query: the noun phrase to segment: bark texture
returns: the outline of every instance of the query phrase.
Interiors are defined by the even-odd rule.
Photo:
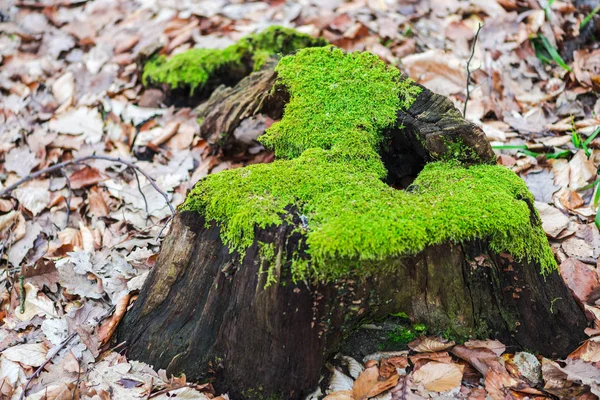
[[[328,284],[294,284],[286,278],[284,251],[277,252],[278,273],[283,283],[264,288],[265,276],[260,270],[265,267],[256,242],[247,252],[243,260],[236,259],[221,242],[218,225],[207,226],[200,214],[187,212],[177,215],[157,263],[132,310],[127,313],[119,329],[119,341],[127,341],[127,357],[142,360],[175,374],[183,372],[190,379],[216,378],[215,387],[237,399],[276,395],[286,399],[298,399],[312,390],[318,381],[324,361],[331,356],[347,334],[364,322],[402,311],[407,313],[413,321],[426,324],[433,329],[451,328],[458,332],[477,332],[497,338],[508,344],[537,351],[547,356],[565,356],[584,339],[585,318],[556,272],[544,279],[535,265],[515,263],[509,255],[490,253],[484,241],[473,241],[464,245],[446,244],[432,247],[414,257],[400,257],[387,260],[394,271],[384,276],[343,280]],[[275,229],[257,230],[257,240],[291,252],[299,241],[291,225],[283,224]]]
[[[237,253],[231,254],[221,240],[219,226],[207,223],[200,214],[187,212],[178,214],[156,264],[131,310],[125,316],[118,330],[118,342],[126,341],[127,357],[144,361],[173,374],[184,373],[191,379],[215,378],[215,387],[237,399],[272,398],[299,399],[316,387],[324,363],[344,341],[348,334],[365,322],[403,311],[416,323],[423,323],[435,331],[450,330],[459,334],[495,337],[510,345],[537,351],[546,356],[565,356],[583,340],[586,320],[557,272],[543,278],[537,264],[515,262],[510,255],[490,252],[484,239],[461,244],[447,243],[427,248],[415,256],[395,257],[379,262],[387,272],[366,278],[352,277],[330,283],[293,283],[289,276],[290,254],[307,255],[295,227],[301,222],[292,209],[289,216],[293,223],[265,229],[255,228],[255,240],[242,259]],[[456,158],[468,163],[494,163],[495,156],[482,131],[464,119],[448,99],[424,89],[407,112],[398,112],[398,126],[391,130],[381,152],[390,184],[406,187],[429,160]],[[281,115],[286,95],[272,91],[276,76],[272,70],[264,70],[250,75],[233,88],[219,88],[201,110],[204,119],[201,131],[206,140],[225,147],[233,144],[232,134],[244,119],[266,112]],[[275,274],[280,283],[264,288],[270,263],[275,263]],[[273,245],[276,256],[272,259],[261,254],[259,242]],[[532,205],[528,203],[532,225],[539,222]]]

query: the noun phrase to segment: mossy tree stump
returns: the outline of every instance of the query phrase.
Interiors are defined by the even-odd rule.
[[[448,99],[420,87],[369,53],[346,54],[332,47],[308,48],[280,60],[274,72],[257,71],[229,91],[245,113],[225,113],[221,144],[242,116],[264,111],[263,104],[285,104],[282,120],[274,124],[260,140],[275,152],[276,162],[213,174],[196,184],[176,218],[158,260],[138,298],[119,328],[119,341],[126,341],[127,355],[194,379],[214,377],[216,387],[238,398],[300,398],[316,386],[324,362],[350,332],[362,323],[402,312],[434,331],[449,331],[461,337],[486,336],[548,355],[564,356],[582,340],[586,320],[561,280],[530,194],[522,181],[510,170],[494,165],[495,157],[481,130],[464,120]],[[250,80],[270,81],[259,95],[243,96]],[[224,97],[222,103],[212,98],[211,114],[216,109],[233,110]]]

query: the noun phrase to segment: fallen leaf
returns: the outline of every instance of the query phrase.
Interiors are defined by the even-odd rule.
[[[596,288],[600,286],[600,280],[596,271],[586,264],[574,258],[569,258],[560,264],[559,271],[563,279],[573,295],[580,304],[586,302],[589,295]]]
[[[535,201],[535,207],[538,211],[542,220],[542,228],[549,237],[555,238],[559,236],[561,232],[569,226],[570,221],[569,217],[565,216],[561,211],[556,208],[545,203]]]
[[[454,346],[455,342],[448,340],[438,336],[423,336],[414,340],[408,344],[408,347],[414,351],[419,352],[438,352],[446,350]]]
[[[91,144],[97,143],[101,140],[103,132],[103,121],[99,111],[95,108],[80,107],[80,108],[66,112],[52,119],[49,124],[49,128],[61,134],[79,135],[83,135],[85,142]]]
[[[46,359],[48,348],[44,343],[30,343],[28,344],[22,344],[5,349],[1,354],[7,359],[14,362],[18,362],[24,365],[35,367],[39,367]]]
[[[49,180],[33,180],[22,185],[13,191],[13,196],[28,210],[35,216],[47,207],[50,202]]]
[[[457,364],[442,363],[434,361],[428,363],[418,370],[413,373],[413,378],[416,383],[422,383],[426,390],[437,392],[443,392],[452,390],[460,386],[463,374],[463,367]]]

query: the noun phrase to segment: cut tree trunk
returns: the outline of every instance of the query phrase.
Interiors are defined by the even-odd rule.
[[[546,356],[565,356],[584,339],[585,318],[556,270],[545,277],[535,263],[515,262],[510,255],[491,252],[485,240],[474,240],[460,244],[451,242],[429,247],[417,255],[392,257],[383,261],[391,272],[367,278],[353,277],[329,283],[292,282],[285,270],[289,254],[306,254],[295,223],[255,230],[255,240],[242,259],[221,242],[220,227],[214,223],[207,224],[200,213],[184,212],[176,216],[157,262],[132,309],[125,316],[118,330],[118,341],[126,343],[128,357],[145,361],[172,374],[185,373],[188,379],[213,379],[217,390],[229,393],[233,399],[272,398],[299,399],[316,387],[325,362],[343,342],[348,334],[365,322],[404,312],[415,322],[426,324],[433,332],[448,329],[454,332],[497,338],[510,345],[537,351]],[[449,143],[460,143],[469,151],[461,156],[474,162],[494,162],[495,156],[482,131],[474,125],[464,120],[448,99],[424,89],[409,110],[398,114],[399,128],[392,131],[382,157],[389,172],[388,183],[404,187],[417,175],[427,161],[449,157]],[[239,86],[216,93],[211,111],[206,108],[204,124],[212,124],[210,129],[203,130],[206,138],[214,138],[214,132],[223,132],[225,144],[242,120],[264,111],[274,77],[263,71],[252,76],[265,88],[250,96]],[[273,245],[276,250],[275,271],[280,283],[265,287],[267,262],[260,257],[259,242]],[[533,205],[529,204],[532,223],[540,224]],[[233,102],[215,100],[227,90]],[[277,101],[270,101],[270,112],[279,107]]]

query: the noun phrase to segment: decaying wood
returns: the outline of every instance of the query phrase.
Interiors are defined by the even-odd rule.
[[[284,105],[287,100],[287,94],[282,90],[272,90],[275,84],[277,76],[273,69],[265,69],[250,74],[233,87],[222,85],[215,90],[207,101],[197,108],[197,112],[202,121],[200,128],[200,134],[210,145],[218,145],[226,150],[237,143],[233,133],[243,120],[261,113],[265,114],[274,119],[281,118]]]
[[[190,379],[215,378],[215,387],[237,399],[269,398],[272,394],[287,399],[299,399],[317,386],[323,364],[361,323],[404,311],[415,322],[424,323],[433,330],[458,329],[497,338],[510,345],[537,351],[546,356],[565,356],[583,340],[586,318],[572,298],[558,273],[542,276],[537,265],[513,260],[509,255],[490,252],[484,239],[461,244],[447,243],[427,248],[416,256],[391,258],[380,263],[390,264],[383,275],[366,278],[350,277],[330,283],[292,282],[288,275],[289,255],[305,252],[294,224],[255,230],[255,240],[242,259],[221,242],[219,225],[206,223],[201,214],[186,212],[177,215],[157,262],[132,309],[126,314],[117,334],[119,342],[125,341],[128,357],[148,362],[173,374],[184,373]],[[381,154],[389,174],[388,183],[403,186],[417,175],[427,161],[454,157],[458,143],[462,161],[477,163],[494,163],[495,156],[482,130],[465,120],[448,99],[424,88],[410,109],[398,113],[398,126],[389,132]],[[232,134],[242,121],[260,113],[281,113],[286,94],[271,91],[277,76],[271,69],[251,74],[232,88],[219,88],[199,111],[204,118],[200,132],[208,141],[227,148],[236,144]],[[278,257],[270,261],[261,259],[257,242],[273,244]],[[267,262],[274,262],[280,283],[265,287]],[[532,223],[538,223],[532,204],[528,204]]]
[[[218,227],[212,224],[207,228],[200,214],[187,212],[177,216],[157,262],[133,309],[127,313],[119,329],[119,341],[127,340],[127,357],[142,360],[175,374],[183,372],[191,379],[216,378],[215,387],[239,399],[277,394],[286,399],[299,399],[317,385],[323,363],[333,353],[346,335],[366,320],[376,319],[401,311],[434,329],[456,326],[484,331],[508,344],[537,351],[547,356],[564,356],[582,341],[586,320],[556,272],[544,279],[534,265],[516,263],[509,255],[490,253],[484,241],[473,241],[464,245],[446,244],[432,247],[414,257],[399,257],[386,261],[394,266],[392,273],[377,277],[344,280],[329,284],[295,284],[284,279],[285,285],[272,285],[265,289],[265,275],[259,273],[261,266],[257,242],[249,248],[244,259],[239,262],[221,242]],[[256,231],[256,241],[274,244],[276,249],[287,249],[289,255],[299,241],[291,225],[284,224],[276,228]]]

